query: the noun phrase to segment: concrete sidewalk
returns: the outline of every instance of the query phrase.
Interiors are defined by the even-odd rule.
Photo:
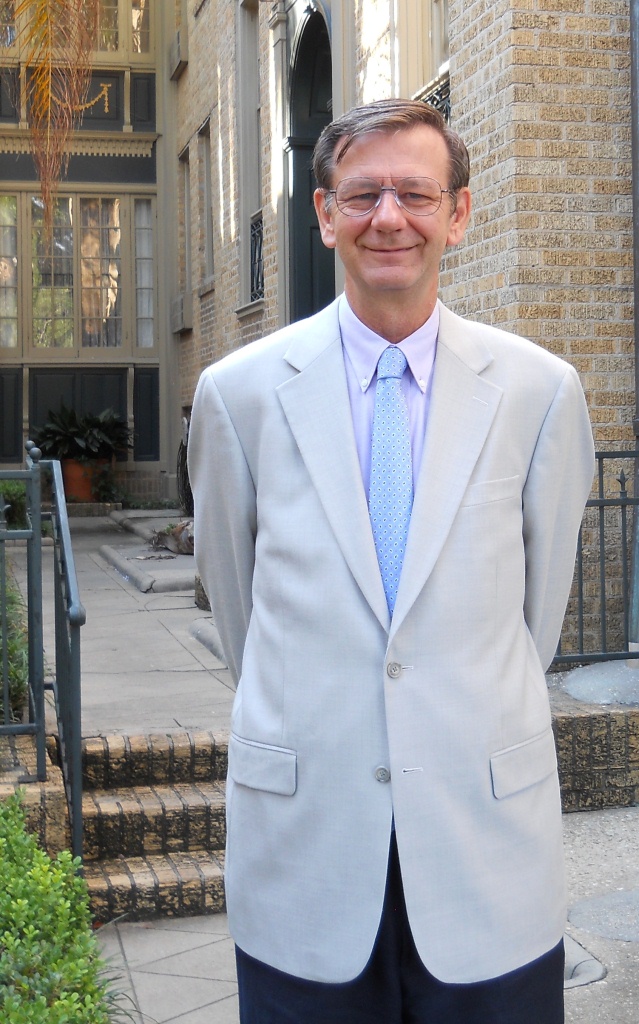
[[[193,587],[195,569],[192,556],[166,557],[167,552],[152,550],[147,541],[154,530],[179,519],[179,512],[119,513],[115,518],[71,519],[74,553],[81,597],[88,615],[82,634],[83,735],[165,733],[180,729],[205,729],[228,735],[233,688],[219,650],[219,639],[210,615],[196,608]],[[567,1024],[637,1024],[639,1011],[639,807],[573,814],[564,816],[570,908],[568,963],[574,978],[566,993]],[[238,1018],[233,947],[224,916],[111,923],[97,933],[115,976],[114,988],[123,992],[135,1024],[237,1024]],[[51,587],[45,587],[45,649],[50,659],[53,653]],[[24,553],[17,549],[10,555],[19,573],[23,567]],[[44,547],[45,579],[50,578],[51,548]],[[602,980],[574,985],[604,973]]]
[[[639,870],[636,853],[639,848],[639,807],[565,815],[565,830],[571,922],[568,927],[567,966],[577,973],[576,982],[605,974],[602,979],[566,989],[566,1024],[636,1024],[639,1017]],[[134,1015],[135,1024],[238,1024],[233,944],[228,935],[225,916],[109,924],[97,934],[117,980],[114,986],[126,994],[123,1004],[140,1011],[140,1016]]]

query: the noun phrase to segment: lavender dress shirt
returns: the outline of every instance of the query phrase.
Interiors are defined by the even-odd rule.
[[[341,296],[339,307],[339,320],[355,438],[366,496],[369,492],[372,426],[373,421],[377,362],[389,342],[365,326],[352,311],[345,296]],[[417,483],[424,441],[432,384],[432,376],[439,323],[439,311],[437,306],[428,321],[399,344],[409,364],[401,381],[409,408],[414,491]]]

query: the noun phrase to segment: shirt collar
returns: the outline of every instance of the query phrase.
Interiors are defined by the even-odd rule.
[[[378,335],[361,322],[353,312],[345,296],[341,295],[339,306],[339,322],[343,347],[352,365],[362,392],[366,391],[374,378],[378,361],[389,342]],[[426,392],[433,363],[439,324],[439,309],[437,304],[429,319],[412,334],[398,344],[406,357],[408,365],[415,380],[422,393]]]

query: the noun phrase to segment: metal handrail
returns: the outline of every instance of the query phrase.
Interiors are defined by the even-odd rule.
[[[5,711],[4,722],[0,724],[0,735],[35,735],[38,781],[47,781],[47,767],[44,694],[47,688],[53,691],[57,719],[60,759],[67,802],[73,855],[82,858],[82,786],[80,630],[86,620],[85,610],[80,599],[61,469],[59,461],[42,459],[40,450],[30,440],[27,444],[26,469],[0,470],[0,496],[2,492],[2,480],[23,480],[26,488],[27,529],[6,529],[4,501],[0,501],[0,597],[3,635],[6,636],[6,541],[25,540],[27,544],[27,618],[29,685],[29,721],[21,723],[8,723],[8,677],[3,663],[2,678]],[[53,534],[53,564],[55,659],[55,676],[49,683],[44,677],[42,558],[41,540],[43,520],[51,523]],[[49,476],[51,487],[51,511],[42,513],[41,484],[43,471]]]
[[[53,533],[55,646],[55,677],[51,684],[55,701],[61,766],[67,799],[73,855],[81,858],[83,851],[82,792],[81,679],[80,629],[86,623],[86,612],[80,599],[60,462],[56,460],[42,460],[41,465],[50,474],[51,490],[51,510],[42,517],[51,522]]]

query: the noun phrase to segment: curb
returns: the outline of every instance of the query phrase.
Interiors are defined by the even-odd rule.
[[[196,639],[212,654],[227,667],[226,659],[222,649],[221,641],[216,627],[211,618],[200,618],[193,622],[190,629],[192,636]]]
[[[195,582],[195,573],[173,573],[167,578],[160,578],[142,570],[133,564],[131,560],[109,545],[104,545],[99,548],[99,554],[110,564],[126,579],[130,580],[133,585],[143,593],[164,593],[178,591],[189,591],[194,590]]]
[[[570,935],[565,934],[564,939],[566,958],[564,980],[564,989],[584,986],[603,979],[607,973],[606,968]]]
[[[175,509],[169,510],[159,510],[145,511],[129,510],[123,511],[113,510],[109,517],[120,527],[140,537],[145,541],[149,541],[153,538],[155,531],[141,522],[135,521],[138,519],[175,519],[177,513],[179,518],[182,518],[182,513]]]

